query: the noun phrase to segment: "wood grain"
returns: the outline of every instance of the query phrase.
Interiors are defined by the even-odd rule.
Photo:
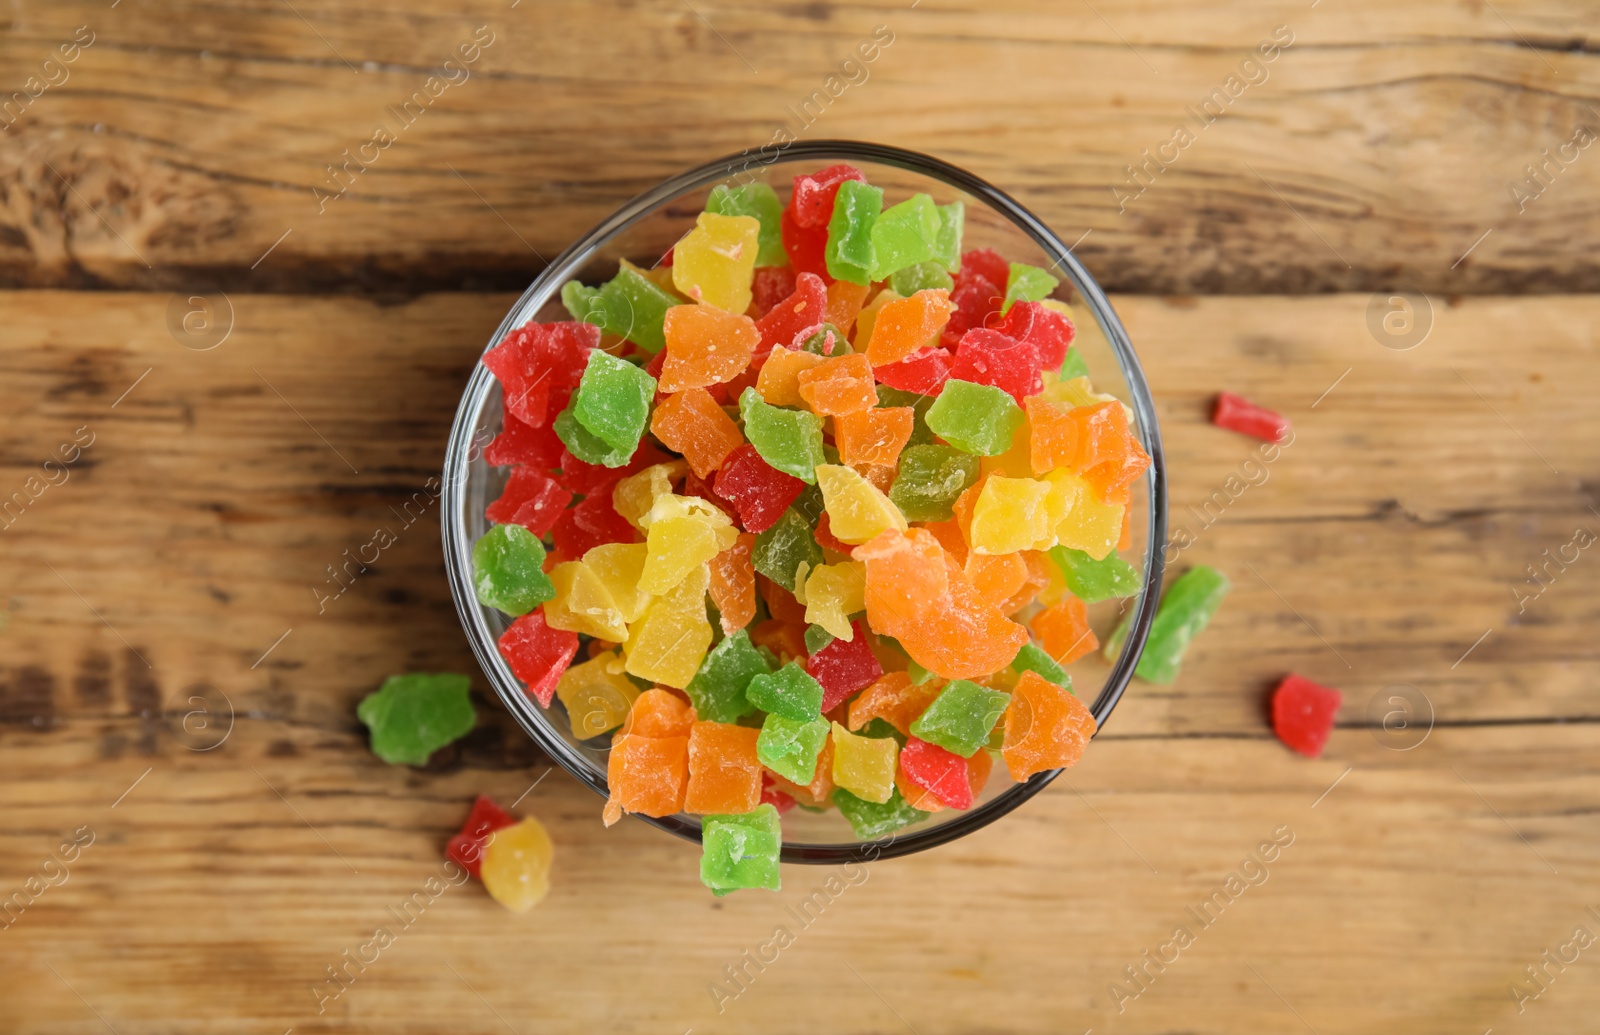
[[[1178,554],[1228,571],[1237,586],[1171,689],[1135,684],[1081,767],[1011,817],[946,849],[868,867],[804,929],[790,915],[831,874],[791,867],[781,894],[713,900],[695,882],[695,851],[637,822],[603,830],[595,798],[536,754],[492,701],[479,699],[480,728],[422,772],[385,766],[367,753],[354,702],[394,670],[473,670],[441,572],[436,508],[401,533],[371,572],[317,613],[327,567],[373,536],[437,470],[458,391],[511,296],[435,294],[392,306],[361,299],[235,295],[232,334],[211,351],[190,351],[169,331],[167,295],[35,291],[0,294],[0,489],[11,493],[85,428],[93,444],[0,533],[5,630],[0,636],[0,888],[8,896],[42,868],[62,835],[86,826],[96,840],[0,937],[0,1010],[15,1032],[485,1031],[1204,1032],[1424,1032],[1581,1029],[1600,1004],[1586,952],[1519,1013],[1510,987],[1581,924],[1599,934],[1596,854],[1595,569],[1586,552],[1520,612],[1511,587],[1579,527],[1600,530],[1593,506],[1596,415],[1589,402],[1600,332],[1600,298],[1468,299],[1437,309],[1429,338],[1405,353],[1382,347],[1367,330],[1367,298],[1117,299],[1154,387],[1171,464],[1175,523],[1242,471],[1254,444],[1205,423],[1209,395],[1226,386],[1290,414],[1297,437]],[[542,817],[559,845],[555,893],[529,917],[509,918],[474,886],[447,890],[320,1015],[314,987],[438,869],[442,843],[478,791]],[[1325,758],[1300,760],[1272,741],[1262,714],[1265,690],[1289,669],[1344,689],[1347,702]],[[1285,827],[1295,840],[1209,928],[1188,918],[1259,843]],[[797,938],[719,1014],[709,987],[783,925]],[[1420,746],[1380,725],[1395,686],[1414,686],[1436,719]],[[1196,942],[1138,995],[1122,972],[1190,924]],[[197,727],[198,697],[217,725]]]
[[[95,40],[35,101],[23,96],[0,163],[0,284],[254,291],[514,289],[620,202],[678,170],[789,134],[874,140],[934,152],[1002,185],[1052,223],[1110,289],[1161,293],[1323,292],[1408,286],[1443,294],[1596,291],[1599,164],[1585,147],[1553,165],[1536,197],[1515,201],[1508,186],[1584,127],[1600,133],[1600,70],[1583,5],[1547,0],[1398,7],[1373,0],[1317,5],[1183,2],[839,4],[568,2],[373,5],[71,0],[13,5],[0,54],[13,72],[0,97],[49,76],[41,62],[85,25]],[[404,129],[392,113],[482,25],[495,40]],[[1193,115],[1281,25],[1294,42],[1271,62],[1247,67],[1215,123]],[[336,189],[327,169],[371,139],[378,124],[396,137],[327,204],[313,192]],[[1128,172],[1183,127],[1195,136],[1135,198]],[[867,66],[840,69],[880,25],[893,41]]]

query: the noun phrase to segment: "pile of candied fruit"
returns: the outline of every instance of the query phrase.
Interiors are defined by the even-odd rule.
[[[479,601],[515,617],[498,644],[512,671],[544,708],[559,698],[577,738],[610,737],[608,825],[624,814],[699,814],[703,832],[702,880],[715,891],[778,887],[779,815],[790,808],[839,809],[859,839],[881,838],[936,811],[972,807],[998,758],[1014,781],[1076,763],[1097,725],[1063,667],[1099,647],[1085,605],[1138,592],[1141,574],[1117,554],[1128,547],[1130,488],[1150,465],[1122,401],[1093,390],[1055,276],[985,249],[962,250],[964,207],[919,193],[893,205],[851,165],[795,177],[788,204],[766,183],[715,187],[694,226],[652,270],[626,263],[601,286],[567,283],[560,295],[573,321],[521,326],[483,357],[502,388],[505,424],[484,457],[511,470],[473,555]]]

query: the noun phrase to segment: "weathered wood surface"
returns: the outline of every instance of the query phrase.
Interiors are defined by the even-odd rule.
[[[512,289],[626,198],[681,169],[783,137],[867,139],[931,151],[1003,185],[1052,224],[1113,291],[1225,293],[1367,290],[1407,285],[1444,294],[1599,291],[1600,161],[1574,134],[1600,132],[1600,66],[1586,4],[1546,0],[1399,5],[1373,0],[1268,5],[1160,0],[897,4],[478,1],[462,4],[235,3],[68,0],[12,4],[0,51],[0,99],[13,98],[0,155],[0,284],[259,291]],[[395,138],[340,180],[329,177],[382,126]],[[93,42],[69,64],[43,64],[83,26]],[[1127,171],[1178,138],[1143,191]],[[423,113],[401,121],[393,111],[421,91]],[[1509,187],[1557,155],[1520,199]],[[493,39],[465,66],[457,48]],[[875,61],[858,59],[880,25]],[[1261,62],[1274,37],[1293,43]],[[1217,122],[1197,114],[1211,96]]]
[[[781,894],[713,900],[696,883],[694,850],[635,821],[603,830],[596,798],[538,756],[492,701],[480,701],[480,729],[424,772],[385,766],[367,752],[354,703],[387,672],[474,669],[450,603],[438,551],[437,507],[403,530],[395,513],[437,472],[457,392],[510,297],[438,294],[400,303],[236,294],[232,334],[212,351],[193,352],[169,334],[166,295],[25,292],[0,295],[0,491],[19,489],[75,437],[93,444],[0,533],[0,893],[8,897],[42,872],[63,835],[84,827],[95,839],[0,936],[0,1015],[14,1032],[659,1032],[1177,1032],[1457,1033],[1584,1030],[1600,1006],[1591,947],[1563,970],[1540,960],[1582,925],[1600,936],[1597,742],[1596,561],[1584,550],[1532,601],[1526,566],[1600,524],[1594,503],[1599,298],[1438,301],[1430,337],[1408,352],[1383,348],[1366,329],[1367,297],[1117,300],[1149,369],[1173,467],[1173,519],[1196,535],[1176,564],[1213,563],[1237,585],[1174,688],[1135,685],[1080,768],[1006,820],[943,850],[869,866],[806,928],[790,914],[831,874],[791,867]],[[527,918],[510,918],[473,886],[448,890],[403,931],[390,911],[439,872],[441,846],[476,792],[512,801],[536,784],[519,806],[547,822],[559,846],[554,893]],[[1289,669],[1345,689],[1341,722],[1322,761],[1295,758],[1270,738],[1262,695]],[[1207,398],[1225,386],[1282,409],[1296,421],[1295,443],[1256,469],[1253,443],[1205,424]],[[1275,830],[1295,839],[1209,928],[1190,914]],[[372,571],[317,613],[327,570],[386,524],[400,534]],[[796,937],[719,1015],[709,987],[781,927]],[[399,935],[321,1015],[312,988],[384,925]],[[1404,684],[1437,716],[1430,733],[1373,729]],[[1123,974],[1182,926],[1196,939],[1140,992]],[[1546,967],[1545,990],[1519,1011],[1511,990],[1531,964]],[[1209,498],[1217,519],[1184,518]]]

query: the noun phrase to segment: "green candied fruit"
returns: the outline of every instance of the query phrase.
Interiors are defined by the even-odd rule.
[[[828,225],[828,238],[824,256],[828,274],[837,280],[844,280],[864,286],[871,283],[875,257],[872,235],[872,228],[882,208],[884,190],[856,180],[847,180],[841,184],[836,195],[833,212]]]
[[[765,717],[756,746],[757,759],[766,767],[785,779],[802,786],[809,785],[815,778],[818,758],[828,737],[830,729],[829,723],[819,717],[806,721],[797,721],[772,712]]]
[[[664,345],[664,319],[667,309],[682,304],[681,300],[654,284],[634,267],[624,262],[614,278],[597,288],[589,288],[574,280],[564,285],[561,292],[562,302],[574,319],[596,325],[606,332],[628,339],[649,353],[657,353]]]
[[[936,678],[937,674],[930,670],[925,668],[913,659],[909,659],[908,673],[914,685],[924,685]]]
[[[772,186],[764,183],[753,183],[735,187],[720,184],[711,190],[706,206],[706,212],[728,216],[749,216],[757,219],[760,225],[756,266],[788,266],[789,260],[782,242],[780,222],[783,206]]]
[[[937,443],[937,438],[926,424],[926,414],[936,400],[935,396],[901,390],[880,384],[877,388],[878,407],[910,407],[913,411],[913,431],[907,445],[911,446]]]
[[[1032,642],[1024,644],[1010,665],[1011,669],[1019,674],[1029,671],[1033,671],[1046,680],[1072,692],[1072,678],[1062,666],[1043,649]]]
[[[853,350],[848,338],[835,324],[823,323],[798,345],[798,350],[825,357],[840,356],[850,354]]]
[[[443,673],[439,674],[412,674],[386,677],[380,689],[366,696],[357,708],[358,719],[369,728],[371,751],[389,764],[424,765],[434,751],[460,738],[475,726],[475,714],[469,698],[470,678],[462,674]]]
[[[574,457],[586,463],[615,467],[625,466],[631,458],[633,450],[618,450],[587,430],[573,415],[571,402],[557,417],[552,426],[558,437]]]
[[[861,840],[873,840],[883,837],[912,824],[925,820],[931,814],[908,806],[897,787],[886,802],[881,804],[868,802],[841,788],[836,788],[833,793],[833,801],[850,824],[855,836]]]
[[[934,259],[941,226],[941,214],[928,194],[920,193],[885,210],[874,220],[870,232],[873,254],[871,280],[880,281],[901,269]]]
[[[1016,301],[1039,301],[1048,298],[1060,280],[1039,267],[1013,262],[1009,267],[1006,289],[1001,311],[1003,317]]]
[[[935,247],[935,259],[940,262],[947,272],[953,273],[960,269],[961,261],[961,251],[964,229],[964,203],[959,201],[938,207],[941,223]]]
[[[1229,580],[1214,568],[1201,565],[1193,568],[1168,586],[1161,600],[1142,654],[1135,670],[1140,679],[1157,684],[1170,684],[1177,676],[1189,644],[1207,625],[1230,588]],[[1115,660],[1125,642],[1135,611],[1130,609],[1106,643],[1103,654],[1110,662]]]
[[[708,652],[696,674],[684,689],[701,720],[722,723],[734,723],[755,709],[746,696],[746,689],[753,678],[771,673],[772,669],[764,656],[752,644],[746,631],[742,629],[726,637]]]
[[[791,661],[774,673],[758,675],[750,681],[745,694],[751,704],[770,715],[778,715],[796,722],[806,722],[819,718],[824,694],[822,686],[797,662]]]
[[[814,536],[811,526],[792,506],[768,529],[758,534],[752,552],[752,564],[756,571],[793,592],[796,584],[796,575],[801,564],[805,564],[808,572],[824,562],[824,555]]]
[[[1025,425],[1025,416],[1010,395],[1000,388],[952,379],[947,381],[937,399],[928,411],[927,422],[930,429],[949,444],[967,453],[980,456],[1000,455],[1011,449],[1014,436]]]
[[[648,425],[651,405],[657,388],[657,380],[637,366],[598,349],[589,352],[585,369],[578,387],[571,400],[570,409],[577,422],[612,449],[626,452],[630,458]]]
[[[896,741],[899,747],[904,747],[908,739],[886,720],[880,717],[875,717],[855,732],[857,736],[865,737],[871,739],[892,739]]]
[[[754,387],[747,387],[740,396],[739,406],[746,438],[766,463],[776,469],[813,485],[816,481],[815,468],[825,462],[822,437],[823,418],[810,412],[776,407],[765,402]]]
[[[809,624],[806,629],[804,635],[805,648],[808,655],[815,654],[822,650],[836,638],[822,626],[814,624]]]
[[[1072,594],[1087,603],[1095,603],[1108,599],[1133,595],[1142,587],[1142,578],[1139,571],[1112,551],[1104,559],[1096,560],[1083,551],[1059,545],[1050,549],[1049,556],[1062,573],[1068,588]]]
[[[778,861],[782,843],[780,820],[775,806],[767,803],[748,813],[732,815],[707,815],[702,818],[703,852],[700,871],[702,882],[719,894],[752,887],[778,891],[781,885]]]
[[[556,594],[552,581],[543,570],[546,554],[541,540],[522,525],[504,524],[495,526],[473,545],[474,582],[477,599],[485,606],[495,608],[514,617],[526,614],[539,605],[554,598]]]
[[[910,734],[968,759],[988,742],[991,732],[1010,701],[1010,694],[988,689],[966,680],[952,680],[911,725]]]
[[[1070,346],[1059,370],[1059,376],[1063,380],[1089,376],[1089,370],[1080,350]]]
[[[920,290],[937,289],[951,290],[954,285],[953,279],[940,261],[930,260],[905,267],[891,274],[888,279],[890,288],[901,297],[909,297]]]
[[[953,504],[965,490],[977,481],[981,472],[979,459],[948,446],[936,445],[906,446],[899,459],[899,468],[889,494],[890,501],[895,504],[909,521],[945,521],[953,518]]]

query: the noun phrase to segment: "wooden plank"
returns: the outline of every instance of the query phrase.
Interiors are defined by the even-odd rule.
[[[1600,867],[1589,822],[1597,796],[1593,562],[1577,560],[1520,614],[1509,587],[1576,527],[1599,528],[1583,479],[1599,419],[1587,404],[1600,336],[1600,298],[1479,299],[1439,308],[1429,339],[1406,353],[1383,348],[1366,331],[1366,297],[1116,300],[1150,369],[1172,466],[1175,517],[1203,503],[1252,457],[1253,443],[1205,424],[1206,399],[1225,386],[1288,412],[1298,436],[1177,558],[1223,567],[1237,587],[1171,689],[1136,684],[1080,768],[1011,817],[949,848],[860,870],[809,926],[791,918],[829,873],[791,867],[780,895],[713,900],[696,884],[694,850],[635,822],[603,830],[595,798],[538,756],[492,701],[480,700],[481,728],[422,772],[384,766],[367,753],[353,705],[387,672],[473,669],[442,579],[435,508],[407,528],[396,513],[436,473],[458,390],[510,297],[438,294],[406,302],[239,295],[229,339],[207,352],[185,350],[168,331],[166,295],[25,292],[0,295],[1,488],[20,489],[63,444],[94,436],[75,463],[0,533],[5,628],[0,673],[0,889],[7,897],[40,872],[63,834],[85,827],[96,839],[0,936],[0,1007],[17,1032],[99,1030],[180,1032],[513,1030],[975,1032],[1299,1030],[1435,1032],[1509,1030],[1520,1021],[1578,1031],[1600,998],[1575,962],[1519,1013],[1511,986],[1590,917]],[[320,1014],[313,987],[438,872],[443,841],[480,790],[542,817],[560,845],[556,892],[531,916],[512,920],[473,887],[445,891]],[[1345,688],[1343,719],[1322,761],[1292,757],[1266,733],[1261,694],[1287,669]],[[1141,990],[1122,973],[1165,943],[1261,840],[1286,827],[1296,840],[1169,965]],[[1437,715],[1426,740],[1368,727],[1366,706],[1414,685]],[[401,534],[370,572],[317,613],[327,571],[386,524]],[[764,971],[742,961],[781,925],[796,938]],[[752,979],[743,991],[723,971],[743,963]]]
[[[1588,100],[1600,82],[1582,5],[1545,0],[1407,10],[1373,0],[1264,10],[1255,5],[1122,0],[1111,6],[926,1],[916,5],[774,4],[474,3],[448,15],[427,4],[236,4],[70,1],[24,4],[0,48],[21,89],[36,66],[38,99],[16,98],[1,166],[0,283],[253,291],[514,288],[626,198],[681,169],[789,134],[876,140],[937,153],[1001,184],[1052,223],[1112,290],[1225,293],[1367,290],[1405,285],[1442,294],[1597,291],[1600,271],[1591,248],[1600,167],[1581,146],[1551,166],[1535,196],[1514,198],[1509,186],[1599,118]],[[481,25],[494,40],[416,117],[393,115]],[[396,138],[343,180],[328,177],[382,125]],[[1143,186],[1128,172],[1182,130],[1193,134]],[[95,41],[68,66],[41,64],[82,25]],[[1294,42],[1271,62],[1241,67],[1278,28]],[[842,67],[880,25],[887,44],[870,64]],[[1217,121],[1195,114],[1221,88]]]

